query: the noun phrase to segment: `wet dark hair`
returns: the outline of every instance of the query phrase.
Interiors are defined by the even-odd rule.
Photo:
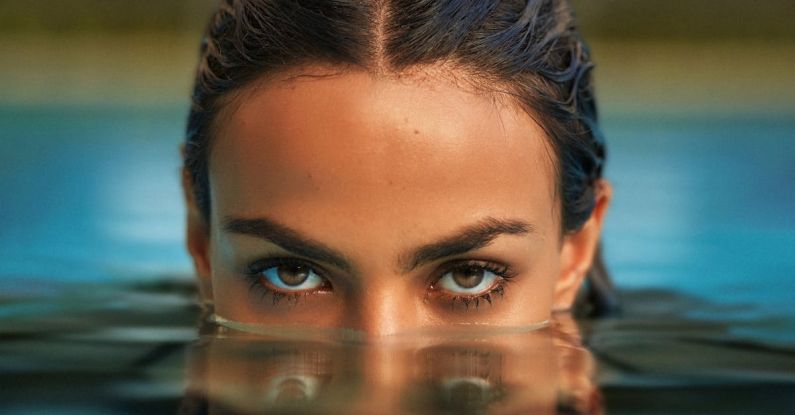
[[[214,123],[231,95],[267,75],[311,64],[359,68],[380,73],[397,74],[422,66],[441,66],[451,74],[479,90],[500,93],[513,98],[547,133],[555,153],[563,232],[571,233],[579,229],[593,212],[605,157],[605,144],[597,123],[597,114],[591,79],[592,64],[588,48],[578,33],[570,6],[563,0],[222,0],[209,25],[202,43],[188,123],[184,162],[197,206],[207,218],[210,210],[208,163]],[[587,307],[590,314],[598,314],[613,309],[617,303],[600,257],[589,274],[580,308]]]

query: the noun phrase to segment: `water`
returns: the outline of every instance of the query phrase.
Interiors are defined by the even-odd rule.
[[[604,121],[611,149],[608,172],[617,193],[605,233],[606,258],[624,295],[624,314],[594,321],[559,318],[551,328],[532,333],[490,336],[478,339],[420,338],[384,346],[322,336],[249,336],[205,322],[195,304],[189,261],[182,247],[182,209],[177,179],[183,108],[34,108],[0,107],[0,373],[0,413],[175,413],[180,407],[186,413],[338,412],[381,413],[666,413],[792,413],[795,403],[795,254],[795,192],[791,191],[795,173],[795,118],[750,116],[611,116]]]
[[[44,289],[4,300],[2,307],[2,342],[0,346],[0,409],[5,413],[176,413],[180,407],[183,413],[543,413],[554,414],[655,413],[789,413],[795,404],[795,349],[730,334],[734,321],[716,322],[686,317],[694,311],[721,312],[721,307],[669,292],[635,291],[626,293],[624,316],[577,323],[560,315],[549,329],[520,333],[420,337],[369,344],[308,331],[287,336],[246,334],[204,322],[195,303],[192,285],[176,282],[130,286],[86,285],[60,288],[60,292]]]

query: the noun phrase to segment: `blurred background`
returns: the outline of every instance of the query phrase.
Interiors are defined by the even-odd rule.
[[[626,290],[659,287],[726,305],[735,318],[781,319],[776,340],[795,341],[795,190],[795,1],[708,0],[694,1],[576,0],[574,4],[586,39],[590,42],[597,65],[597,92],[609,150],[608,175],[615,187],[615,204],[609,215],[605,238],[606,257],[619,286]],[[0,298],[75,284],[119,281],[190,280],[192,268],[183,246],[183,211],[178,181],[179,153],[199,39],[214,0],[31,0],[24,2],[0,0]]]

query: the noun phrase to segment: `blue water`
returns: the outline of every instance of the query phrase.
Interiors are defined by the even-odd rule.
[[[791,320],[795,313],[795,176],[795,118],[772,118],[697,116],[669,118],[610,118],[605,127],[611,140],[611,157],[607,173],[615,185],[616,200],[606,231],[607,256],[620,285],[626,288],[664,287],[702,297],[716,303],[740,306],[732,317],[723,314],[715,318],[740,317],[785,316]],[[778,332],[782,338],[795,341],[795,329]]]
[[[178,185],[179,151],[184,113],[182,108],[0,108],[0,192],[4,195],[0,210],[0,277],[28,277],[70,282],[112,280],[127,278],[158,278],[163,274],[190,274],[189,262],[182,246],[183,235],[181,195]]]

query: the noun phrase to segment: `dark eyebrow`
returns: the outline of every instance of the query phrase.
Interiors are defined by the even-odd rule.
[[[232,233],[251,236],[266,240],[280,247],[297,255],[316,261],[330,264],[347,272],[354,272],[350,261],[342,254],[335,250],[301,235],[296,231],[267,218],[258,218],[252,219],[228,217],[224,221],[224,229]]]
[[[534,227],[529,223],[519,220],[503,220],[492,218],[487,218],[465,227],[454,234],[436,242],[419,247],[404,258],[402,269],[405,274],[421,265],[447,257],[461,254],[487,246],[500,235],[522,235],[534,232]],[[257,218],[253,219],[229,217],[224,220],[224,229],[232,233],[251,236],[266,240],[292,253],[320,262],[328,263],[352,274],[354,268],[344,255],[333,249],[303,236],[293,229],[266,218]]]
[[[447,257],[461,254],[487,246],[500,235],[522,235],[534,232],[534,227],[529,223],[519,220],[502,220],[494,218],[486,218],[473,225],[466,226],[454,234],[434,243],[422,246],[406,257],[403,268],[404,272],[408,272],[421,265]]]

